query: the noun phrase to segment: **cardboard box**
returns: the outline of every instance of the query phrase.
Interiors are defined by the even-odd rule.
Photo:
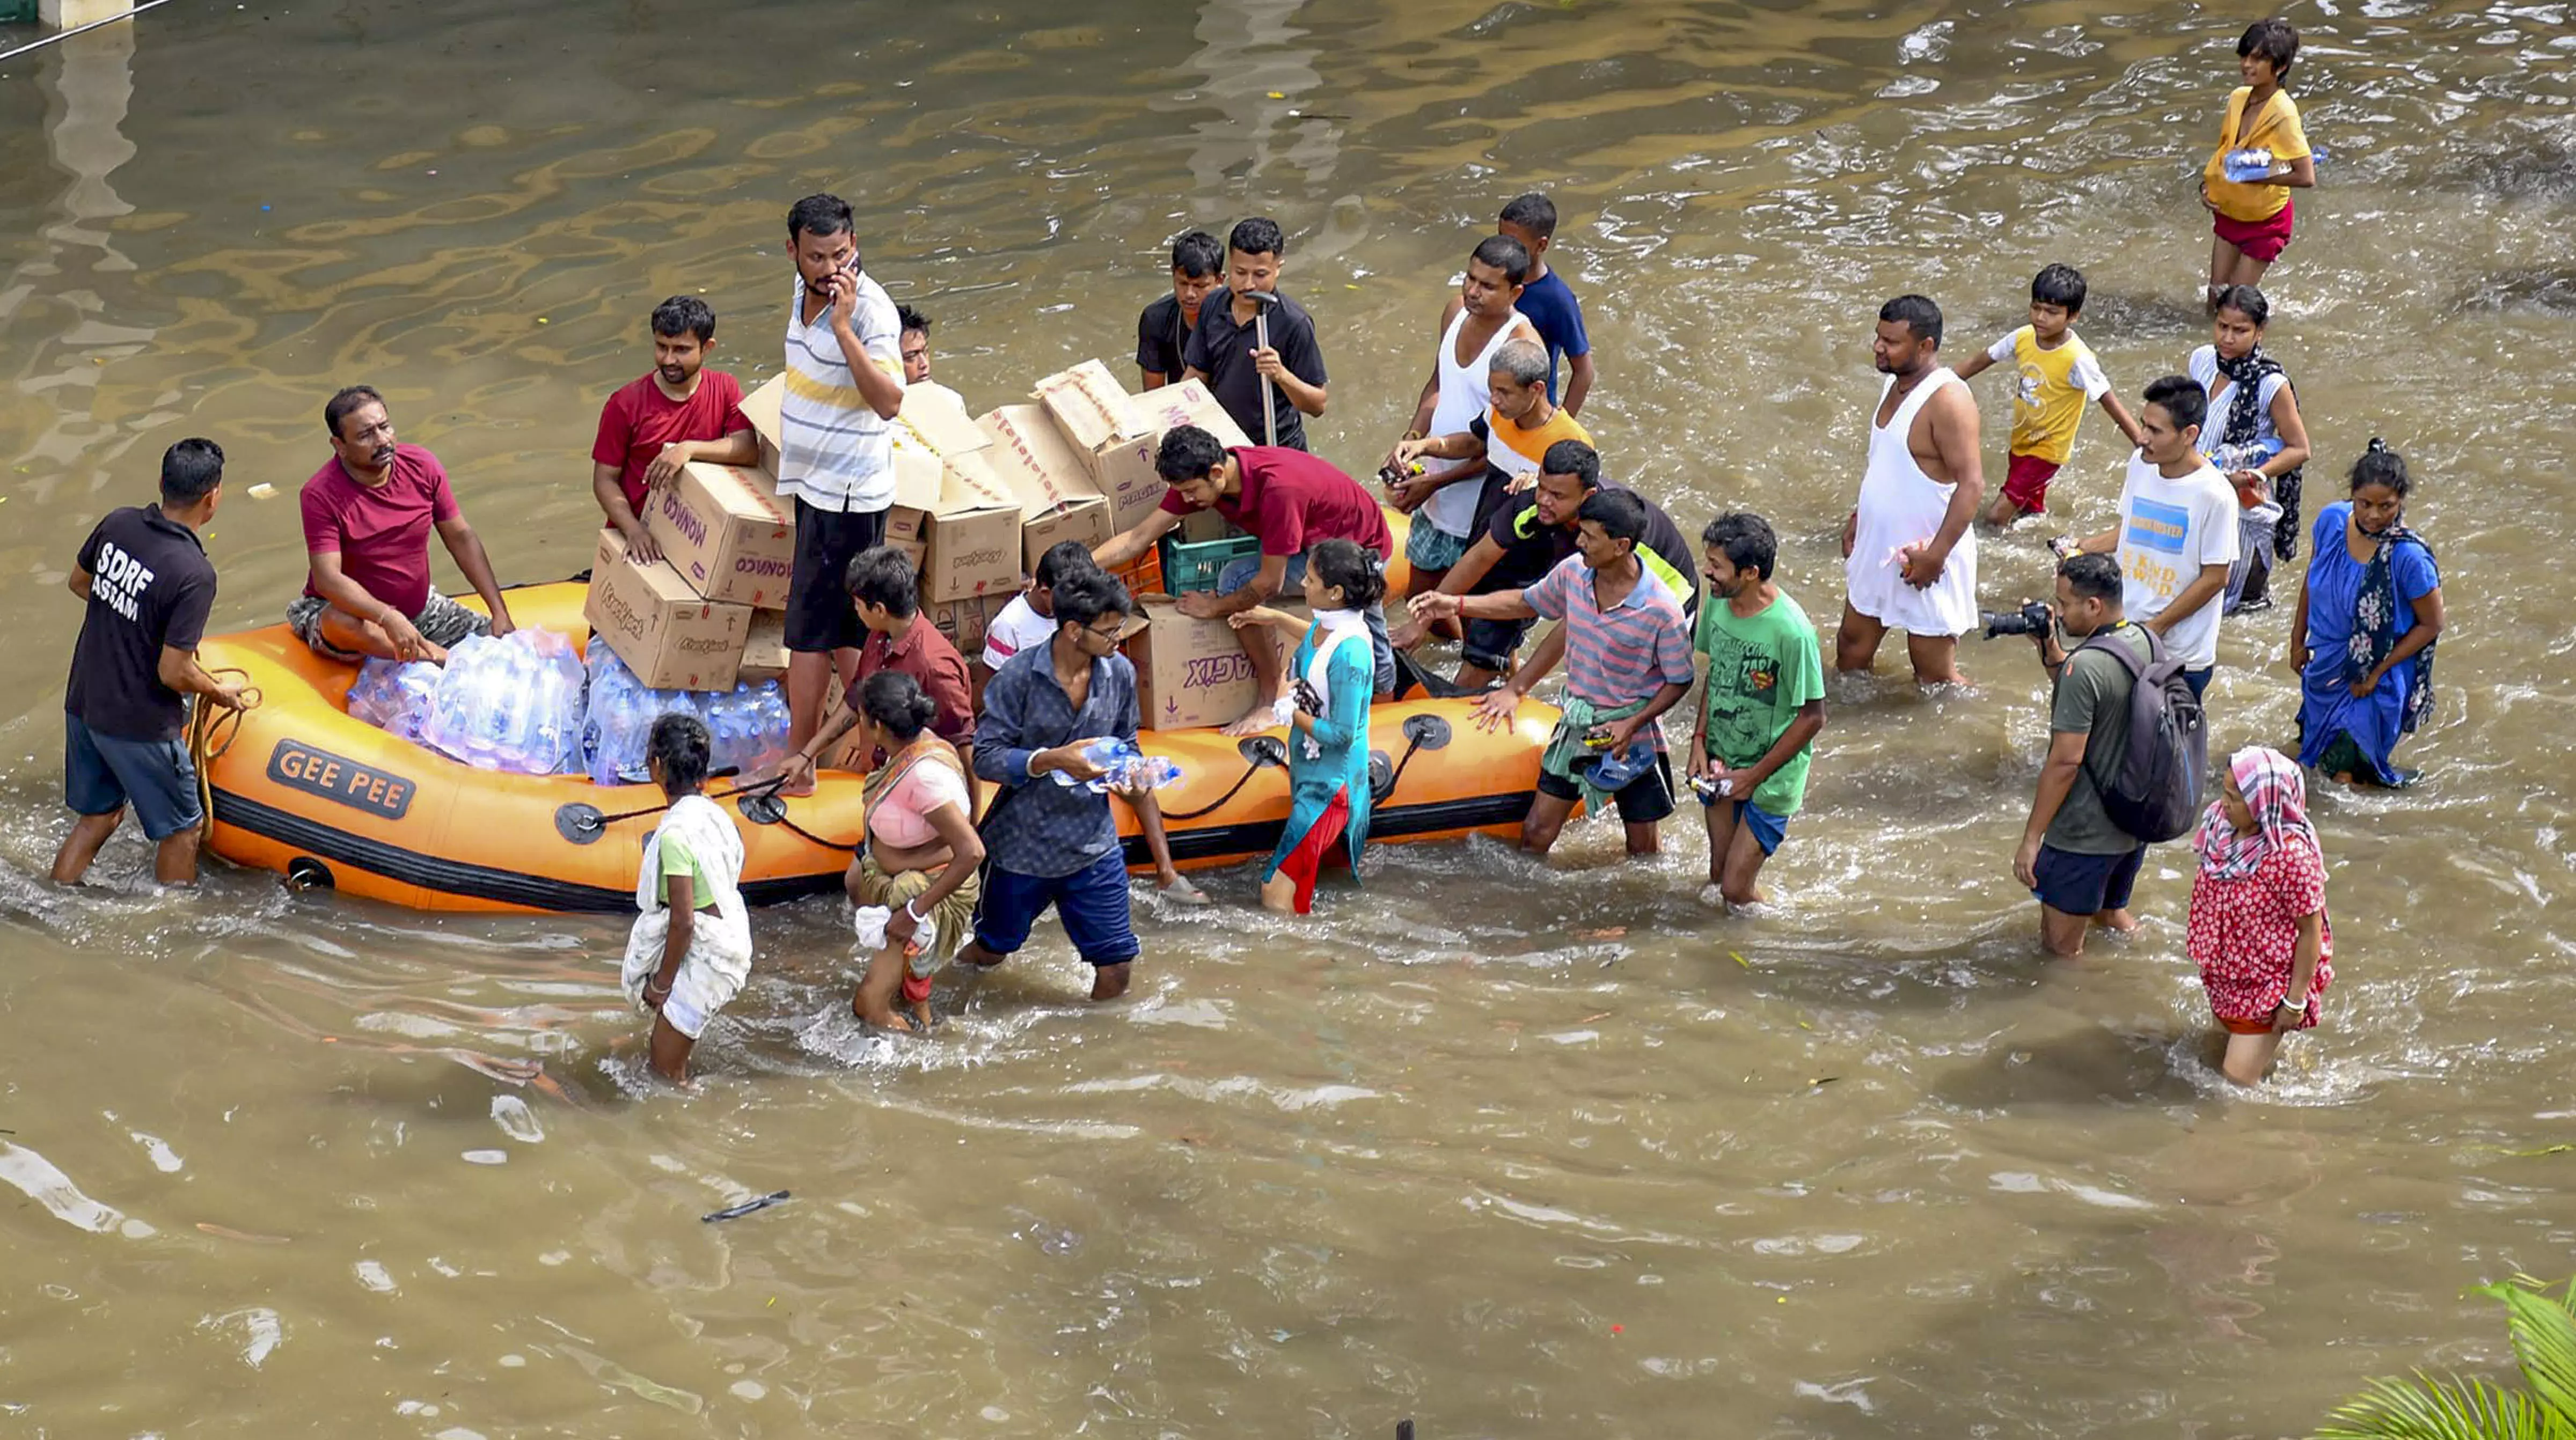
[[[1037,381],[1033,397],[1045,408],[1083,463],[1097,472],[1098,457],[1144,435],[1131,406],[1131,397],[1103,363],[1095,359]]]
[[[901,409],[893,424],[898,443],[912,444],[946,460],[961,454],[983,451],[995,442],[978,424],[955,391],[928,383],[907,389]]]
[[[1050,547],[1071,539],[1093,549],[1113,537],[1110,508],[1068,439],[1039,404],[1005,406],[979,418],[977,424],[994,442],[984,454],[992,470],[1021,503],[1023,565],[1033,575],[1039,560]]]
[[[1136,670],[1141,725],[1143,729],[1168,730],[1230,724],[1247,713],[1257,699],[1253,667],[1233,629],[1223,620],[1194,619],[1181,614],[1176,604],[1160,596],[1141,597],[1147,626],[1122,645]]]
[[[760,443],[762,468],[774,477],[778,473],[780,462],[779,444],[782,427],[782,410],[785,382],[783,375],[773,377],[747,394],[739,408],[752,425]]]
[[[1098,487],[1110,502],[1113,533],[1122,532],[1144,519],[1161,501],[1168,488],[1154,465],[1164,431],[1182,424],[1195,425],[1212,433],[1223,447],[1237,448],[1252,444],[1201,381],[1188,380],[1131,398],[1131,426],[1139,437],[1099,454],[1093,473]]]
[[[977,457],[968,456],[964,466],[947,467],[933,496],[924,496],[921,476],[905,477],[898,485],[898,503],[887,517],[886,543],[905,549],[915,558],[923,601],[934,603],[1016,592],[1021,582],[1020,508]]]
[[[736,685],[753,611],[748,605],[704,600],[666,560],[640,566],[629,557],[625,539],[610,527],[600,531],[584,612],[585,619],[644,685],[659,689],[730,690]]]
[[[795,549],[794,525],[765,472],[701,462],[686,465],[675,481],[654,487],[646,499],[644,523],[668,561],[703,598],[769,609],[785,608]]]
[[[737,668],[738,681],[755,684],[783,678],[788,665],[788,653],[784,639],[784,616],[781,610],[755,610],[750,621],[742,658]]]
[[[925,605],[923,613],[940,632],[970,663],[981,657],[989,624],[1019,592],[1011,591]]]
[[[1191,378],[1131,398],[1131,410],[1136,428],[1159,437],[1161,432],[1187,423],[1211,432],[1228,449],[1256,444],[1215,399],[1204,382]]]
[[[953,391],[924,389],[907,393],[905,408],[893,433],[897,496],[887,524],[887,541],[913,553],[925,602],[943,602],[1016,589],[1021,579],[1020,503],[986,458],[994,441],[967,413]]]
[[[1194,511],[1183,518],[1175,533],[1178,539],[1185,543],[1202,543],[1226,538],[1243,532],[1216,510]]]
[[[873,754],[861,751],[862,731],[853,725],[841,737],[818,755],[816,768],[826,770],[859,771],[872,766]],[[836,682],[828,686],[825,706],[817,732],[831,731],[850,710],[845,688]]]

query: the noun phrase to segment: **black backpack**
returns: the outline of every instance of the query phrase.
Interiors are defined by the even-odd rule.
[[[2077,651],[2098,650],[2113,656],[2132,677],[2128,739],[2118,774],[2105,784],[2088,748],[2085,770],[2102,799],[2107,817],[2122,831],[2143,842],[2171,841],[2193,830],[2203,810],[2202,784],[2207,767],[2207,727],[2201,699],[2193,693],[2180,661],[2170,657],[2156,632],[2141,628],[2149,643],[2149,658],[2142,663],[2128,645],[2114,641],[2108,632],[2089,637]]]

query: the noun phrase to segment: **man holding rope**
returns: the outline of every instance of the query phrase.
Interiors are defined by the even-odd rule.
[[[51,876],[57,884],[78,885],[131,802],[148,838],[157,844],[155,879],[164,886],[195,883],[203,817],[197,777],[184,741],[190,693],[230,710],[244,707],[242,688],[211,676],[195,657],[216,590],[216,574],[197,536],[220,504],[224,456],[213,441],[190,437],[170,447],[162,462],[159,505],[115,509],[97,525],[80,550],[67,587],[87,603],[65,697],[65,803],[80,816],[56,855]]]

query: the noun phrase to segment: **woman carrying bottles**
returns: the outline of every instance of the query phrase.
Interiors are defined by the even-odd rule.
[[[1383,563],[1374,552],[1347,539],[1318,542],[1311,550],[1303,581],[1305,600],[1315,616],[1311,623],[1270,607],[1256,607],[1228,617],[1237,630],[1261,624],[1302,638],[1290,667],[1290,692],[1277,700],[1276,723],[1291,728],[1287,744],[1292,808],[1280,842],[1262,872],[1261,900],[1264,908],[1281,913],[1310,914],[1316,881],[1323,859],[1337,842],[1344,844],[1355,878],[1368,830],[1372,803],[1368,739],[1374,661],[1365,612],[1381,599],[1385,586]]]
[[[2429,545],[2402,524],[2410,480],[2404,458],[2375,438],[2350,473],[2350,499],[2327,506],[2315,519],[2313,556],[2294,619],[2289,661],[2302,675],[2299,763],[2346,782],[2402,788],[2416,776],[2392,765],[2393,748],[2430,713],[2433,649],[2445,622],[2438,567]]]

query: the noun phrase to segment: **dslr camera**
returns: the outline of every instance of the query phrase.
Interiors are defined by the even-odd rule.
[[[2054,623],[2053,612],[2048,605],[2038,602],[2027,602],[2016,611],[2000,612],[1981,612],[1985,638],[1989,640],[2006,636],[2034,636],[2046,633]]]

